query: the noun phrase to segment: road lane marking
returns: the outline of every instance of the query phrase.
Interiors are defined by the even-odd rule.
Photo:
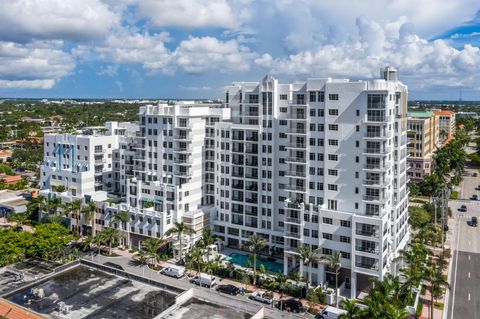
[[[469,292],[468,297],[469,302],[471,300],[471,296]]]
[[[470,262],[470,256],[469,254],[468,259]],[[458,254],[457,253],[457,255],[458,255]]]
[[[468,278],[470,278],[471,273],[469,271],[468,274]]]

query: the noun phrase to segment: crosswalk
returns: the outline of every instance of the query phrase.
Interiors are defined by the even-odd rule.
[[[460,214],[462,215],[458,215],[454,216],[455,219],[466,220],[471,220],[471,217],[474,215],[466,214]]]
[[[460,205],[465,204],[465,205],[474,206],[480,206],[480,201],[468,200],[451,200],[450,203],[452,203]]]

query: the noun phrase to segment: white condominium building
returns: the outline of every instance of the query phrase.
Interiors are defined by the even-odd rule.
[[[341,275],[342,289],[350,289],[352,298],[370,285],[369,276],[381,277],[392,269],[392,260],[409,239],[406,161],[407,87],[397,80],[397,70],[388,66],[381,73],[383,78],[369,81],[357,81],[326,79],[309,79],[305,82],[281,84],[269,75],[259,82],[237,82],[226,88],[226,103],[231,110],[231,122],[219,122],[215,127],[215,212],[212,216],[214,234],[223,239],[226,245],[241,248],[251,234],[256,233],[268,241],[270,254],[283,258],[284,273],[308,271],[300,259],[298,248],[304,244],[326,256],[340,251],[342,267]],[[314,264],[310,270],[314,282],[321,283],[334,280],[333,274],[321,264]]]
[[[107,122],[105,127],[96,127],[84,128],[81,133],[71,134],[48,134],[44,136],[44,162],[40,168],[41,172],[40,181],[42,192],[47,195],[51,192],[57,192],[59,186],[65,189],[62,195],[67,198],[83,198],[87,196],[94,200],[105,200],[107,193],[111,191],[114,185],[113,172],[113,151],[118,149],[121,136],[126,130],[124,126],[130,127],[130,123],[123,123]]]
[[[183,221],[195,230],[195,234],[183,242],[190,245],[199,238],[202,229],[209,226],[209,210],[213,204],[214,174],[214,124],[229,118],[229,109],[223,108],[221,104],[204,104],[184,101],[173,104],[150,105],[140,108],[139,116],[140,124],[136,144],[136,152],[133,158],[133,178],[127,181],[126,188],[127,197],[125,204],[106,204],[106,212],[108,216],[119,210],[127,210],[130,214],[129,232],[131,240],[129,244],[135,245],[149,237],[162,237],[177,222]],[[188,246],[182,248],[187,251]]]

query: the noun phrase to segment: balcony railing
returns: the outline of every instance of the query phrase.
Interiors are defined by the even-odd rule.
[[[379,201],[381,202],[385,201],[385,197],[378,195],[379,196],[371,195],[364,195],[363,198],[363,200],[368,201]]]
[[[361,229],[357,229],[356,231],[356,235],[369,237],[373,237],[378,238],[379,234],[378,230],[368,231],[366,231]]]
[[[355,247],[356,251],[359,251],[374,254],[378,254],[379,252],[378,248],[369,247],[357,246]]]
[[[306,134],[307,132],[305,128],[301,129],[303,128],[293,128],[286,132],[288,134]]]
[[[392,134],[391,133],[390,131],[386,132],[366,132],[364,135],[365,138],[380,139],[390,138]]]
[[[306,144],[304,143],[289,143],[285,146],[288,148],[306,148]]]
[[[366,269],[373,270],[377,271],[378,269],[378,263],[371,264],[369,263],[356,262],[355,265],[357,267]]]
[[[307,159],[306,158],[298,157],[289,157],[285,159],[286,162],[301,163],[306,163],[307,161]]]
[[[292,119],[296,119],[305,120],[307,119],[307,115],[304,113],[292,113],[289,118]]]
[[[306,177],[306,172],[304,171],[287,171],[286,173],[285,171],[285,176],[289,176],[302,177]]]
[[[300,239],[301,237],[300,233],[290,232],[287,231],[284,233],[285,237],[288,237]]]
[[[297,191],[304,192],[306,191],[306,187],[304,186],[300,186],[292,184],[288,184],[285,186],[285,190],[293,191]]]
[[[301,224],[301,222],[300,218],[288,217],[286,217],[285,220],[286,223]]]

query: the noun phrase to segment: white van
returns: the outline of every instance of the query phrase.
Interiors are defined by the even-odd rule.
[[[210,288],[216,285],[216,279],[215,277],[204,273],[200,273],[199,275],[194,277],[191,281],[193,283],[197,285],[201,285],[201,286]]]
[[[347,313],[346,311],[335,307],[329,306],[328,306],[316,315],[315,319],[337,319],[341,316]]]
[[[185,274],[185,269],[183,268],[171,267],[167,267],[163,269],[159,272],[167,276],[173,277],[178,279],[179,278],[183,277]]]

